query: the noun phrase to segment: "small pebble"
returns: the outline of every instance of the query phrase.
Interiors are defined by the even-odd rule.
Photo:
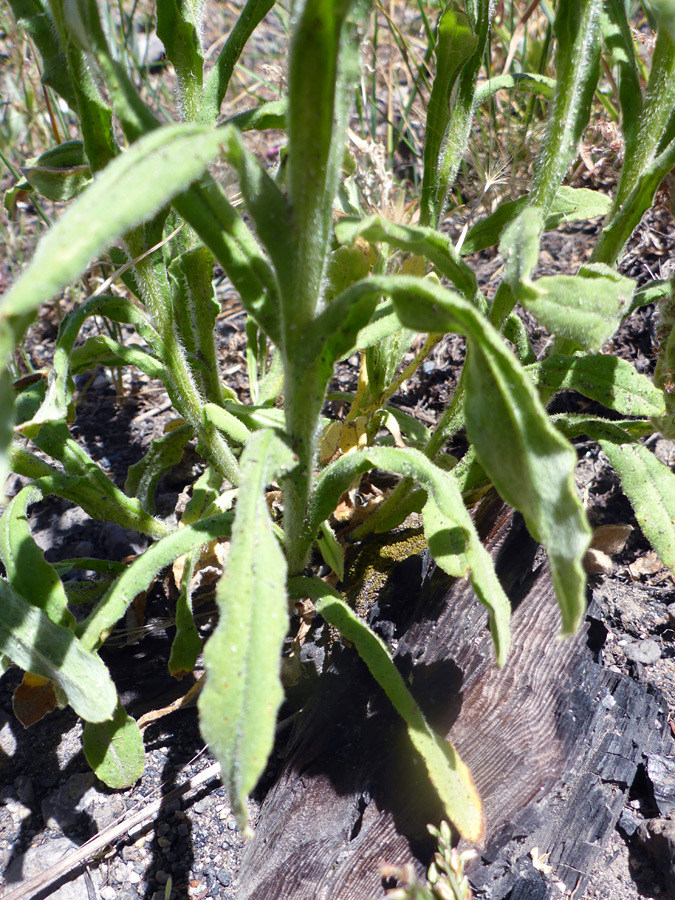
[[[627,645],[625,649],[626,656],[629,660],[646,665],[655,664],[661,657],[661,650],[659,644],[651,638]]]
[[[231,883],[232,880],[230,872],[227,869],[223,868],[217,872],[217,879],[223,887],[228,887]]]

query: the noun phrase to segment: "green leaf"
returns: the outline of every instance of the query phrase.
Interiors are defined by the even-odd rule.
[[[9,371],[0,367],[0,504],[5,502],[5,488],[10,468],[10,455],[9,450],[12,439],[15,419],[14,400],[14,395],[11,376]]]
[[[600,445],[620,479],[622,487],[632,506],[641,529],[665,565],[675,570],[675,474],[655,457],[644,445],[633,443],[621,445],[601,439]]]
[[[528,206],[505,228],[500,241],[500,252],[504,260],[504,270],[503,283],[509,286],[514,296],[522,301],[527,297],[537,296],[530,277],[537,263],[539,251],[539,246],[544,227],[542,210],[536,207]]]
[[[628,443],[632,440],[650,436],[654,433],[654,426],[651,421],[627,420],[612,421],[594,416],[567,414],[558,414],[550,417],[554,425],[569,441],[584,435],[592,440],[607,440],[617,444]]]
[[[274,4],[274,0],[246,0],[244,5],[214,65],[209,72],[205,80],[202,105],[202,115],[205,121],[215,121],[220,112],[220,108],[232,75],[235,65],[251,35],[257,26]],[[248,127],[285,128],[284,122],[276,122],[274,124],[250,125]],[[235,121],[238,117],[234,117],[231,121],[243,131],[242,123]],[[271,103],[262,105],[261,109],[275,105]]]
[[[542,96],[546,99],[551,99],[554,95],[556,80],[538,73],[525,73],[521,72],[492,77],[478,87],[474,96],[475,107],[481,105],[491,98],[500,90],[514,89],[523,92]]]
[[[536,384],[548,396],[560,390],[575,390],[584,395],[623,415],[645,417],[664,415],[665,405],[663,394],[650,378],[638,373],[632,364],[618,357],[607,355],[594,355],[575,357],[553,355],[526,369]]]
[[[421,202],[421,218],[424,223],[435,223],[439,187],[438,180],[439,159],[450,121],[452,105],[451,94],[461,70],[473,53],[478,43],[469,15],[458,7],[458,3],[450,2],[439,18],[435,50],[436,72],[428,104],[424,153],[424,169]]]
[[[41,451],[62,463],[66,471],[65,475],[52,467],[43,470],[35,469],[34,458],[12,451],[12,467],[19,474],[27,474],[31,477],[48,476],[39,488],[44,492],[56,493],[78,504],[93,518],[110,521],[156,538],[162,537],[168,533],[169,527],[151,516],[143,509],[139,501],[124,494],[71,436],[65,422],[55,423],[46,422],[39,426],[39,432],[32,435],[32,440]],[[27,470],[19,468],[22,462],[27,464]]]
[[[344,548],[338,541],[328,522],[325,521],[320,524],[320,531],[317,543],[321,554],[325,562],[333,571],[338,577],[341,582],[344,578]]]
[[[127,714],[122,705],[118,703],[112,720],[97,724],[85,723],[82,738],[83,749],[86,759],[97,776],[109,787],[115,790],[120,790],[130,787],[142,777],[144,768],[144,748],[142,734],[134,719]]]
[[[614,63],[618,68],[618,97],[622,112],[621,125],[625,142],[625,151],[629,156],[633,155],[643,102],[633,36],[626,12],[625,4],[620,0],[606,0],[601,21],[603,39]]]
[[[91,182],[92,176],[82,141],[68,141],[51,148],[35,158],[28,160],[22,168],[22,172],[32,188],[47,199],[57,202],[73,199]]]
[[[224,124],[232,124],[241,132],[252,130],[262,131],[269,129],[285,130],[287,105],[286,98],[261,104],[252,109],[241,112],[225,120]]]
[[[308,528],[312,540],[323,521],[329,517],[342,494],[359,474],[377,467],[413,478],[427,491],[427,499],[423,512],[425,533],[430,550],[440,567],[452,576],[469,578],[478,597],[489,611],[491,632],[494,640],[498,665],[504,664],[510,640],[509,634],[510,604],[497,578],[491,558],[480,541],[471,518],[465,507],[456,481],[452,475],[442,470],[419,451],[412,449],[373,447],[350,453],[329,464],[318,477],[310,504]]]
[[[518,296],[522,303],[550,332],[582,349],[597,350],[613,335],[630,307],[635,282],[600,263],[592,263],[581,268],[578,276],[559,275],[542,277],[532,284],[533,291]]]
[[[203,414],[206,420],[212,424],[226,435],[228,439],[238,444],[245,444],[251,433],[251,431],[243,421],[223,407],[210,403],[203,406]]]
[[[562,223],[604,216],[609,212],[611,202],[608,196],[599,192],[583,188],[573,188],[562,185],[558,190],[544,222],[544,230],[554,230]],[[469,229],[461,249],[462,255],[474,253],[498,244],[504,228],[517,217],[530,203],[529,197],[525,196],[516,200],[504,202],[498,206],[494,213],[482,219]]]
[[[196,548],[187,554],[180,587],[180,592],[176,605],[175,619],[176,633],[172,643],[168,665],[169,672],[174,677],[179,679],[193,671],[198,656],[202,648],[202,642],[194,620],[192,604],[192,581],[201,553],[201,548]]]
[[[167,471],[181,462],[185,448],[192,436],[192,431],[189,425],[183,425],[152,441],[149,449],[139,461],[128,468],[125,492],[129,495],[139,499],[144,509],[152,515],[155,511],[155,504],[154,495],[157,484],[160,479]]]
[[[0,520],[0,558],[4,564],[7,579],[12,588],[24,597],[29,598],[34,606],[43,610],[54,623],[70,630],[74,627],[75,619],[68,609],[67,597],[58,573],[45,559],[42,551],[33,538],[27,518],[27,507],[42,500],[42,493],[37,485],[29,485],[18,493],[8,505]]]
[[[372,215],[361,221],[342,218],[335,226],[336,238],[343,243],[354,243],[359,236],[371,242],[384,242],[397,249],[426,257],[437,269],[441,275],[447,277],[467,300],[475,300],[478,289],[476,277],[472,269],[462,260],[447,236],[431,228],[391,223],[379,215]]]
[[[130,365],[135,366],[150,378],[156,379],[164,382],[168,380],[166,367],[155,356],[148,352],[131,345],[126,345],[116,341],[106,335],[100,334],[89,338],[80,346],[73,349],[70,358],[70,372],[74,374],[94,369],[98,366],[119,367]]]
[[[199,699],[201,730],[212,751],[220,761],[222,779],[227,788],[233,811],[241,827],[246,828],[247,817],[246,798],[262,774],[273,745],[277,711],[283,699],[283,690],[280,679],[280,656],[288,625],[286,589],[286,560],[274,532],[265,495],[265,487],[271,480],[295,467],[296,459],[286,445],[270,431],[258,431],[250,437],[241,459],[241,483],[226,570],[217,587],[217,599],[221,618],[204,651],[207,680]]]
[[[288,149],[287,178],[289,201],[293,211],[294,276],[291,293],[283,292],[285,338],[292,343],[302,344],[305,339],[302,329],[313,317],[320,295],[331,226],[332,208],[344,155],[344,143],[354,89],[360,75],[360,35],[355,21],[366,13],[367,3],[348,0],[300,0],[294,8],[294,28],[291,42],[288,78]],[[348,15],[353,5],[354,11],[352,20]]]
[[[205,179],[203,183],[198,184],[173,199],[173,205],[181,217],[187,221],[214,255],[238,292],[244,307],[277,346],[283,346],[279,309],[279,289],[275,274],[268,260],[248,227],[229,201],[220,185]]]
[[[541,208],[547,213],[563,179],[578,153],[578,146],[588,122],[599,74],[600,53],[599,26],[602,0],[559,0],[553,30],[557,40],[556,63],[556,93],[548,120],[546,136],[534,167],[530,203]]]
[[[65,63],[63,52],[48,5],[37,0],[10,0],[10,5],[18,25],[29,34],[39,51],[42,61],[41,69],[42,73],[41,81],[45,86],[50,87],[67,102],[70,109],[77,109],[77,103],[69,71]]]
[[[130,565],[82,623],[76,628],[83,646],[89,649],[97,647],[105,634],[124,614],[128,606],[139,593],[148,589],[157,574],[180,556],[212,540],[229,534],[233,517],[232,512],[206,518],[173,532],[150,547]]]
[[[202,518],[211,505],[218,498],[223,481],[223,476],[212,467],[207,467],[202,475],[197,479],[192,488],[191,496],[187,503],[181,519],[182,525],[189,525]]]
[[[394,663],[386,644],[350,608],[339,595],[324,584],[314,579],[310,593],[316,605],[317,611],[325,620],[338,629],[343,637],[352,643],[374,677],[406,724],[411,742],[424,761],[430,780],[440,799],[446,815],[464,839],[480,844],[484,831],[482,805],[469,771],[450,742],[445,740],[432,730]],[[310,579],[301,579],[303,588]]]
[[[210,127],[186,124],[167,126],[150,133],[109,164],[90,186],[60,218],[39,243],[31,262],[4,298],[0,307],[0,321],[30,313],[82,273],[91,259],[132,227],[148,219],[173,197],[196,179],[219,153],[224,134]],[[0,366],[8,360],[2,358]]]
[[[69,704],[80,717],[91,722],[101,722],[112,717],[117,703],[117,693],[107,668],[97,655],[88,651],[71,631],[52,622],[45,612],[30,603],[11,587],[5,579],[0,579],[0,655],[9,657],[15,664],[26,671],[50,679],[67,698]]]
[[[628,313],[629,315],[638,308],[658,302],[671,294],[672,290],[671,282],[668,280],[655,280],[642,289],[635,291]]]
[[[21,418],[22,423],[31,418],[31,425],[43,422],[54,422],[67,418],[69,405],[72,397],[71,366],[71,355],[75,352],[75,366],[89,363],[95,365],[100,357],[118,359],[112,348],[121,346],[110,340],[109,344],[94,343],[74,350],[80,331],[87,318],[99,314],[116,322],[133,324],[141,336],[153,347],[158,347],[159,338],[145,312],[129,300],[107,296],[99,296],[91,299],[79,307],[68,312],[60,323],[52,363],[49,372],[47,394],[39,410],[29,417]],[[134,348],[125,346],[121,352],[129,362],[140,359],[134,355]],[[158,374],[163,370],[155,360],[154,372]],[[127,355],[132,350],[132,357]],[[136,349],[135,353],[143,352]],[[147,359],[144,364],[147,369]]]
[[[182,0],[157,0],[157,34],[164,46],[167,57],[173,65],[179,85],[182,117],[187,121],[206,121],[215,122],[217,112],[207,119],[202,119],[201,115],[204,60],[201,43],[202,16],[203,2],[193,3]]]

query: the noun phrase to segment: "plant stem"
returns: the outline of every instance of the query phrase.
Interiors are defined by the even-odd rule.
[[[297,367],[291,363],[285,366],[285,396],[286,430],[292,441],[292,449],[298,458],[298,465],[285,481],[284,502],[284,526],[289,576],[299,574],[305,566],[310,546],[307,536],[307,510],[314,474],[314,467],[317,444],[317,431],[325,390],[323,379],[319,376],[316,363],[304,371],[304,375],[298,372]]]
[[[546,215],[564,177],[577,154],[578,143],[587,123],[599,70],[600,43],[597,32],[602,4],[601,0],[561,0],[556,18],[555,29],[558,40],[556,94],[544,144],[540,154],[530,197],[530,205],[541,207]]]
[[[675,104],[675,44],[665,29],[661,29],[658,34],[646,97],[641,116],[633,154],[626,157],[614,199],[613,205],[592,255],[592,261],[614,265],[620,256],[633,230],[652,201],[651,191],[646,191],[638,198],[640,181],[659,155],[660,144],[668,127]]]

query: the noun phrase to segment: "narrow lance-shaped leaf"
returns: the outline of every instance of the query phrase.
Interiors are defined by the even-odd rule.
[[[585,188],[574,188],[562,185],[558,190],[544,221],[544,230],[553,230],[563,223],[603,216],[608,213],[611,205],[610,198],[605,194]],[[461,249],[462,256],[474,253],[492,246],[498,245],[503,231],[530,203],[528,195],[518,199],[506,201],[500,204],[492,214],[482,219],[469,229]]]
[[[201,554],[200,547],[188,553],[186,557],[180,587],[180,593],[176,603],[175,621],[176,633],[172,643],[168,666],[169,672],[173,677],[180,678],[192,671],[202,647],[202,641],[195,623],[192,604],[192,580]]]
[[[578,145],[589,118],[591,104],[598,78],[601,43],[599,39],[599,19],[603,0],[559,0],[554,27],[557,44],[556,67],[556,93],[553,107],[548,122],[547,133],[537,162],[534,167],[534,179],[529,200],[533,206],[540,206],[547,212],[568,169],[576,157]]]
[[[283,340],[278,300],[279,288],[275,273],[249,228],[228,200],[219,184],[207,179],[174,198],[173,205],[177,211],[191,226],[220,263],[239,294],[244,307],[277,346],[283,346]]]
[[[27,160],[21,170],[32,188],[42,196],[57,202],[71,199],[79,194],[93,180],[82,141],[68,141],[47,150],[38,157]]]
[[[600,445],[620,479],[622,488],[632,505],[639,525],[665,565],[675,570],[675,474],[655,457],[647,447],[636,443],[618,444],[602,439]]]
[[[54,22],[47,5],[39,0],[10,0],[9,5],[18,24],[28,33],[35,44],[42,58],[42,75],[41,80],[44,85],[51,88],[66,101],[71,109],[77,109],[77,102],[69,72],[65,64],[63,52],[54,27]]]
[[[106,666],[96,654],[89,652],[71,631],[52,622],[45,612],[27,601],[4,580],[0,578],[0,656],[7,656],[20,668],[49,679],[63,692],[74,711],[86,721],[101,722],[111,718],[117,703],[117,693]]]
[[[185,447],[192,437],[192,433],[189,425],[183,425],[168,432],[160,437],[153,440],[149,449],[139,461],[128,468],[125,492],[131,496],[138,498],[146,511],[151,514],[155,514],[155,490],[158,482],[164,473],[181,462]]]
[[[434,229],[418,226],[402,225],[390,222],[378,215],[373,215],[361,221],[342,219],[336,224],[335,231],[338,241],[353,243],[359,236],[373,242],[382,241],[397,249],[424,256],[437,268],[441,275],[445,275],[468,300],[473,300],[476,296],[478,289],[475,273],[459,256],[448,237]]]
[[[411,742],[424,761],[430,780],[440,799],[446,815],[465,839],[477,843],[482,840],[484,825],[481,802],[468,769],[451,744],[432,730],[394,663],[386,644],[351,609],[338,594],[318,579],[298,579],[296,591],[300,592],[304,589],[314,601],[319,614],[340,631],[344,638],[353,643],[375,679],[385,692],[395,709],[405,722]]]
[[[250,436],[241,459],[242,477],[226,570],[217,587],[220,621],[205,648],[206,683],[199,700],[201,731],[221,765],[222,778],[227,788],[233,810],[241,827],[247,830],[246,798],[262,774],[273,745],[277,711],[283,699],[283,690],[280,679],[280,656],[288,625],[286,586],[286,561],[274,531],[265,495],[265,487],[274,478],[291,470],[298,460],[272,431],[260,431]]]
[[[101,314],[114,321],[133,324],[148,343],[152,346],[158,346],[159,338],[145,312],[129,300],[107,296],[101,296],[93,298],[79,307],[68,312],[60,323],[52,363],[49,372],[47,394],[39,410],[31,419],[31,424],[58,420],[66,418],[72,394],[71,369],[71,357],[81,329],[87,318],[97,314]],[[86,355],[82,348],[78,348],[78,359],[81,360]],[[112,343],[108,348],[109,353]]]
[[[202,121],[215,122],[216,115],[205,121],[202,117],[202,94],[204,59],[201,44],[201,36],[203,0],[197,3],[184,0],[157,0],[157,34],[164,46],[167,56],[174,68],[177,77],[182,118],[187,122]]]
[[[545,276],[534,281],[530,277],[537,261],[543,221],[542,211],[535,207],[528,207],[504,231],[499,247],[505,260],[504,282],[510,287],[513,294],[551,333],[570,342],[573,348],[596,350],[611,337],[629,309],[635,284],[633,280],[620,275],[608,266],[600,263],[590,263],[580,268],[578,275]],[[498,324],[493,308],[491,319]]]
[[[207,75],[204,86],[202,105],[202,116],[205,121],[215,121],[220,112],[220,108],[226,92],[236,63],[249,38],[257,26],[274,4],[274,0],[246,0],[244,5],[215,63]],[[266,127],[284,127],[280,122]],[[241,130],[246,130],[240,126]]]
[[[223,151],[227,159],[238,173],[242,194],[248,210],[253,220],[257,234],[272,260],[282,293],[292,289],[294,271],[293,214],[290,205],[281,190],[255,157],[245,146],[240,136],[234,129],[230,129],[223,144]]]
[[[301,0],[294,9],[295,23],[290,52],[288,102],[288,180],[289,198],[293,211],[294,255],[294,276],[291,294],[284,294],[286,339],[301,343],[305,338],[294,332],[312,319],[319,298],[331,223],[331,211],[343,157],[344,139],[354,88],[360,73],[359,47],[360,41],[355,23],[348,18],[350,7],[354,7],[353,18],[363,15],[367,7],[365,0],[353,4],[350,0]]]
[[[511,89],[539,95],[547,99],[553,98],[556,84],[555,79],[541,74],[520,72],[522,73],[511,73],[489,78],[486,82],[477,87],[474,99],[475,106],[481,105],[495,95],[498,91]]]
[[[9,370],[0,368],[0,504],[5,501],[5,488],[10,467],[10,455],[9,450],[12,439],[14,420],[14,397],[11,378]]]
[[[428,105],[424,154],[424,168],[421,201],[421,219],[424,225],[435,225],[438,212],[438,192],[444,188],[438,182],[439,158],[451,115],[451,94],[460,70],[474,51],[477,41],[469,15],[458,8],[457,3],[451,2],[439,18],[435,48],[436,72]]]
[[[584,395],[623,415],[648,417],[662,415],[666,412],[663,393],[650,378],[637,372],[634,366],[626,360],[610,355],[591,355],[570,357],[553,355],[525,369],[536,384],[548,396],[559,390],[575,390]]]
[[[29,313],[82,273],[90,260],[128,230],[149,218],[163,205],[197,178],[210,162],[217,157],[222,137],[219,132],[207,126],[173,125],[151,133],[109,164],[103,172],[61,217],[40,242],[30,263],[0,304],[0,322]],[[1,358],[0,365],[6,364],[7,358]]]
[[[130,565],[82,623],[76,629],[85,648],[92,649],[98,646],[103,636],[124,614],[128,606],[139,593],[148,589],[157,574],[175,559],[212,540],[229,534],[233,518],[232,512],[206,518],[173,532],[150,547]]]
[[[637,65],[633,35],[626,13],[625,4],[620,0],[606,0],[601,18],[601,27],[603,39],[619,72],[618,84],[620,105],[622,111],[621,126],[624,137],[626,155],[632,156],[642,108],[642,96],[639,73]]]

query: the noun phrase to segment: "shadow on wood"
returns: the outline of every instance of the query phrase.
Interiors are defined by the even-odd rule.
[[[439,570],[426,574],[427,558],[418,554],[395,567],[372,612],[373,626],[385,630],[398,665],[433,727],[451,739],[472,773],[484,803],[487,824],[485,844],[469,872],[475,894],[497,900],[546,900],[556,879],[579,895],[594,859],[615,824],[643,753],[662,745],[667,717],[660,702],[632,680],[602,668],[595,660],[605,628],[590,616],[581,632],[566,641],[558,640],[560,621],[545,555],[527,534],[521,520],[494,498],[486,498],[477,512],[476,523],[496,561],[497,571],[513,605],[512,647],[506,666],[497,670],[485,611],[466,582],[452,580]],[[243,856],[237,900],[364,900],[384,896],[381,863],[412,864],[423,875],[434,849],[425,826],[440,819],[440,810],[402,724],[352,648],[338,647],[296,729],[281,773],[264,800],[256,833]],[[532,864],[532,848],[549,855],[552,873],[541,872]]]

